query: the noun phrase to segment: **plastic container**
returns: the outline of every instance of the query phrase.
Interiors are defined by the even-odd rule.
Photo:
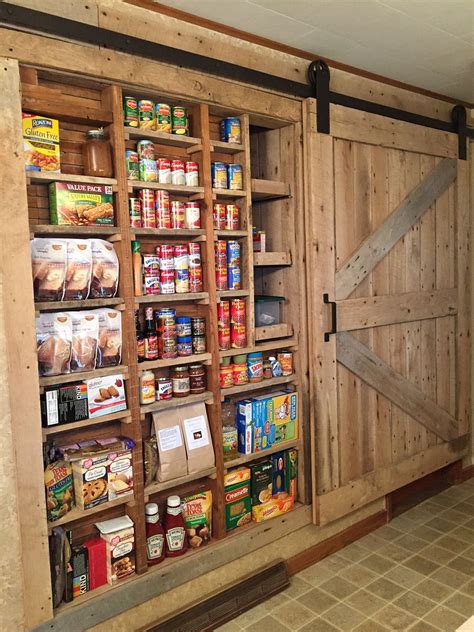
[[[280,296],[263,296],[259,295],[255,297],[255,318],[256,326],[266,326],[280,324],[281,320],[281,305],[285,300],[285,298]]]

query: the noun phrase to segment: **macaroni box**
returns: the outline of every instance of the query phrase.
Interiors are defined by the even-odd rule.
[[[125,578],[135,574],[135,547],[134,524],[128,515],[117,518],[101,522],[95,524],[106,544],[106,557],[107,581],[110,585],[114,585]]]
[[[250,477],[251,475],[249,468],[243,467],[227,472],[224,477],[225,511],[226,525],[226,529],[230,530],[248,523],[251,521]]]
[[[258,505],[252,507],[252,519],[256,522],[261,522],[281,515],[290,511],[294,508],[294,498],[283,493],[272,497],[268,502]]]
[[[275,443],[293,440],[297,438],[298,406],[298,392],[283,391],[273,394],[271,399],[270,406],[272,410],[271,414],[275,427]]]
[[[289,493],[285,488],[285,459],[286,453],[280,452],[275,454],[271,456],[272,462],[273,477],[272,484],[272,494],[274,495],[285,491]]]
[[[271,403],[272,396],[260,396],[252,399],[252,415],[254,430],[254,452],[263,451],[271,447],[275,441],[275,426],[273,422],[272,411],[273,411]]]
[[[251,474],[251,502],[252,506],[264,503],[271,499],[272,495],[272,475],[273,469],[272,462],[268,460],[250,466]]]
[[[253,433],[252,410],[252,400],[243,400],[238,402],[237,407],[237,421],[236,421],[238,436],[238,452],[242,454],[249,454],[253,452]]]
[[[113,190],[111,185],[101,185],[89,183],[65,182],[54,182],[49,185],[49,199],[50,223],[54,225],[114,225]]]
[[[296,449],[289,449],[284,454],[285,464],[284,462],[285,478],[285,492],[295,499],[296,499],[297,495],[297,487],[298,465],[298,453]]]
[[[58,120],[46,117],[24,113],[22,113],[23,149],[24,151],[26,171],[34,171],[54,173],[60,173],[60,158],[59,125]]]

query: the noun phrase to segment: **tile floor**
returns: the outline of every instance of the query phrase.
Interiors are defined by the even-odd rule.
[[[383,632],[388,631],[409,632],[454,632],[474,614],[474,478],[460,485],[451,487],[408,511],[372,533],[292,577],[290,588],[219,628],[220,632],[236,632],[240,630],[255,632],[284,632],[288,630],[306,632]]]

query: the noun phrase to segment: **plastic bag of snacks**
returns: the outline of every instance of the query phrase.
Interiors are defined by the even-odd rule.
[[[119,263],[117,255],[113,246],[110,242],[104,240],[92,239],[92,278],[90,290],[90,298],[110,298],[115,296],[118,287],[119,273]]]
[[[34,292],[34,297],[36,301],[59,301],[63,299],[66,274],[67,250],[67,243],[65,240],[44,238],[34,238],[30,243],[32,262],[32,268]]]
[[[99,330],[99,322],[98,315],[92,311],[79,311],[75,312],[68,312],[72,322],[72,344],[71,367],[71,372],[91,371],[95,368]]]
[[[89,294],[91,280],[92,260],[91,241],[86,239],[67,240],[67,268],[64,295],[64,300],[83,300],[87,298]]]
[[[70,363],[72,347],[72,323],[70,315],[64,312],[57,313],[41,313],[36,319],[36,327],[37,349],[39,372],[40,376],[51,376],[65,374],[70,372]]]

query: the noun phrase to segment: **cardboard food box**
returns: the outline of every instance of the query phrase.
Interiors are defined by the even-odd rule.
[[[106,546],[105,542],[100,536],[86,541],[83,545],[88,550],[89,589],[93,590],[107,583],[106,554]]]
[[[188,548],[198,548],[208,543],[211,539],[212,525],[212,491],[205,491],[183,498],[184,510],[184,518],[186,527],[188,543]]]
[[[88,408],[87,385],[81,381],[77,383],[72,383],[46,388],[41,398],[42,426],[48,427],[61,424],[77,422],[88,418],[89,415]]]
[[[238,435],[238,452],[242,454],[249,454],[253,452],[253,433],[252,410],[252,400],[242,400],[237,403],[237,418],[236,422]]]
[[[294,440],[297,438],[298,408],[298,392],[282,391],[273,394],[270,402],[271,414],[275,428],[275,443]]]
[[[50,223],[54,225],[114,225],[113,193],[113,186],[71,182],[53,182],[49,186]]]
[[[116,375],[106,376],[91,379],[86,381],[88,396],[88,413],[90,418],[93,418],[118,412],[127,408],[123,377],[120,373]]]
[[[242,467],[228,472],[224,476],[225,507],[226,529],[230,530],[251,522],[250,476],[250,468]]]
[[[279,452],[271,456],[272,461],[273,469],[272,494],[274,495],[285,491],[289,493],[285,486],[285,460],[286,452]]]
[[[252,506],[264,503],[271,499],[272,495],[273,473],[273,466],[272,461],[269,460],[250,465],[251,475],[251,502]]]
[[[83,546],[74,547],[72,551],[72,559],[71,559],[73,575],[73,599],[75,599],[81,595],[86,593],[90,590],[89,581],[88,558],[88,552],[87,548]]]
[[[284,493],[282,494],[278,494],[270,499],[268,502],[258,505],[252,507],[252,519],[256,522],[261,522],[278,516],[291,511],[294,507],[294,498]]]
[[[264,395],[252,398],[252,415],[254,431],[254,452],[264,451],[272,446],[275,441],[275,426],[273,422],[272,396]]]
[[[106,555],[107,581],[110,585],[114,585],[127,577],[135,574],[135,547],[134,524],[128,515],[121,517],[101,522],[95,524],[106,544]]]
[[[285,451],[284,456],[285,461],[284,465],[285,475],[285,492],[295,499],[296,499],[297,495],[298,462],[298,453],[296,449],[292,449]]]
[[[35,171],[53,173],[60,173],[60,158],[59,125],[58,120],[47,117],[32,114],[22,113],[23,147],[25,158],[25,163],[26,171]]]

